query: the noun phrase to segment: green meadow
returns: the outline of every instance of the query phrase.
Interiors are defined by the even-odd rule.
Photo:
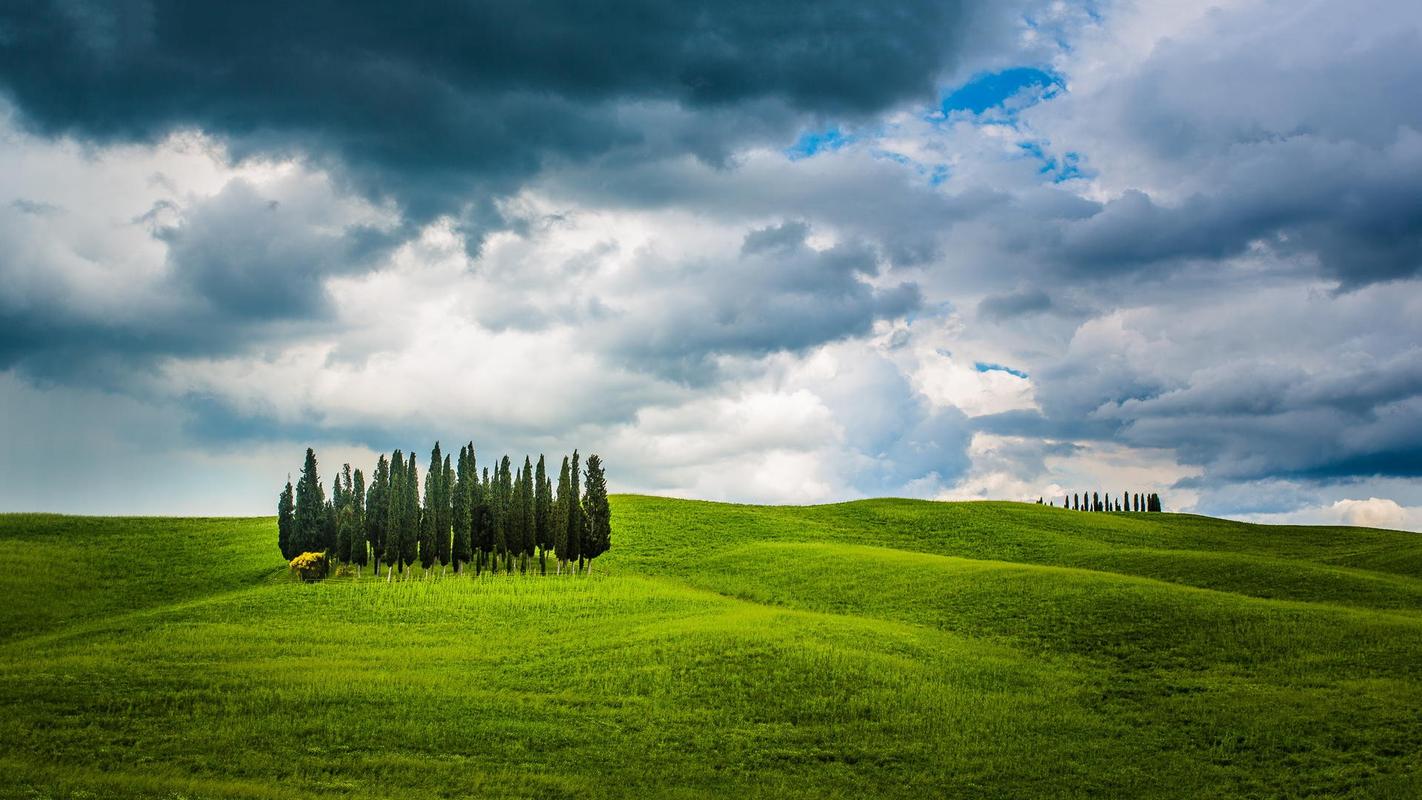
[[[878,500],[817,507],[761,507],[614,495],[612,548],[585,577],[438,575],[388,583],[369,574],[308,585],[290,577],[278,552],[275,520],[0,515],[0,797],[308,798],[565,797],[777,798],[874,797],[1422,797],[1422,535],[1369,529],[1255,526],[1189,515],[1084,513],[1024,504]]]

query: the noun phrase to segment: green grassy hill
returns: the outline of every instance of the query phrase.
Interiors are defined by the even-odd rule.
[[[619,495],[613,498],[614,548],[587,578],[438,578],[390,584],[368,578],[307,585],[288,578],[278,553],[273,519],[136,519],[0,515],[0,597],[0,797],[777,797],[1422,797],[1422,535],[1368,529],[1255,526],[1177,514],[1088,514],[1014,503],[949,504],[883,500],[804,508],[742,506]]]

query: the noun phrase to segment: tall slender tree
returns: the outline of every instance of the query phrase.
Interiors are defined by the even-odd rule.
[[[403,575],[403,567],[401,563],[401,541],[405,517],[404,507],[406,496],[404,486],[406,475],[404,456],[402,450],[396,449],[392,454],[388,489],[389,493],[386,505],[387,517],[383,554],[387,570],[387,582],[391,581],[397,569]]]
[[[338,533],[339,523],[338,510],[343,503],[342,492],[341,476],[338,472],[333,479],[332,492],[326,504],[326,517],[322,532],[322,549],[327,555],[329,561],[339,561],[338,552]]]
[[[510,458],[505,454],[500,460],[497,472],[498,484],[496,494],[497,509],[495,526],[496,548],[496,558],[503,560],[505,572],[512,571],[510,523],[513,484]]]
[[[346,463],[337,477],[333,494],[333,503],[336,519],[336,533],[333,550],[331,556],[331,561],[348,561],[351,548],[351,542],[356,534],[353,497],[353,478],[350,464]]]
[[[570,488],[567,525],[567,540],[568,560],[571,564],[575,562],[577,571],[580,572],[583,564],[582,543],[584,520],[581,507],[579,465],[580,461],[579,452],[575,449],[571,457],[570,466]]]
[[[379,568],[384,552],[386,533],[388,529],[390,468],[386,458],[382,453],[378,458],[371,485],[367,493],[366,514],[366,537],[373,559],[375,576],[379,577],[380,572]]]
[[[438,511],[439,479],[441,471],[441,463],[432,457],[430,466],[425,477],[424,500],[419,529],[419,558],[425,577],[437,558],[436,530]]]
[[[447,453],[444,457],[441,473],[439,501],[436,523],[436,540],[437,556],[441,566],[441,573],[452,561],[452,497],[455,480],[450,457]]]
[[[476,502],[478,513],[476,530],[479,555],[479,571],[492,570],[494,566],[495,540],[493,504],[495,491],[489,470],[486,466],[482,471],[482,476]]]
[[[314,552],[320,549],[326,514],[324,491],[319,478],[316,456],[311,448],[307,448],[305,461],[295,489],[293,547],[297,553]]]
[[[557,574],[561,575],[567,563],[568,545],[568,515],[569,495],[571,491],[569,471],[569,458],[565,455],[562,460],[551,516],[554,548],[557,565]]]
[[[278,507],[278,521],[279,547],[284,559],[289,561],[300,553],[294,550],[293,540],[295,524],[293,487],[289,475],[284,489],[279,497]]]
[[[537,542],[536,533],[535,485],[532,462],[526,454],[524,464],[520,472],[520,484],[519,495],[521,507],[520,514],[521,519],[520,538],[521,572],[527,572],[534,554]]]
[[[418,551],[421,515],[420,510],[420,487],[416,459],[416,454],[412,451],[408,458],[406,475],[403,486],[405,494],[403,505],[404,516],[400,555],[402,567],[408,568],[414,564],[418,558]]]
[[[460,573],[464,564],[470,561],[472,556],[472,548],[470,524],[470,503],[469,446],[461,446],[455,468],[455,478],[452,490],[452,525],[451,558],[456,575]]]
[[[522,468],[515,473],[512,483],[509,517],[509,532],[508,536],[511,553],[521,572],[525,571],[523,547],[523,531],[526,525],[524,497],[524,484]]]
[[[588,458],[586,465],[585,493],[582,502],[582,509],[585,519],[585,539],[583,545],[583,554],[588,560],[587,571],[591,572],[593,559],[610,549],[611,543],[611,515],[607,492],[605,475],[600,457],[592,453]]]
[[[350,542],[350,550],[347,556],[350,563],[356,565],[358,578],[361,570],[368,562],[368,554],[365,537],[366,525],[366,512],[365,503],[366,493],[365,480],[362,470],[356,468],[354,472],[351,498],[354,520],[353,531]]]
[[[552,506],[552,492],[546,470],[544,457],[541,453],[535,469],[534,520],[535,542],[537,547],[541,574],[546,575],[546,553],[552,546],[551,514]]]

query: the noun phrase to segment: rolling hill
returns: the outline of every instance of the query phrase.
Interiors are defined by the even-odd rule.
[[[49,515],[0,515],[0,593],[0,797],[807,797],[1420,797],[1422,781],[1422,535],[1372,529],[1258,526],[1177,514],[1093,514],[1022,504],[875,500],[814,507],[758,507],[636,496],[613,497],[614,544],[589,577],[441,577],[392,583],[338,578],[310,586],[291,579],[278,555],[273,519],[86,518]]]

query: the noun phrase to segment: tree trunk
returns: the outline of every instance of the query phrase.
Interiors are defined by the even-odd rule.
[[[594,562],[590,558],[587,563],[586,571],[586,575],[590,577],[592,564]]]

